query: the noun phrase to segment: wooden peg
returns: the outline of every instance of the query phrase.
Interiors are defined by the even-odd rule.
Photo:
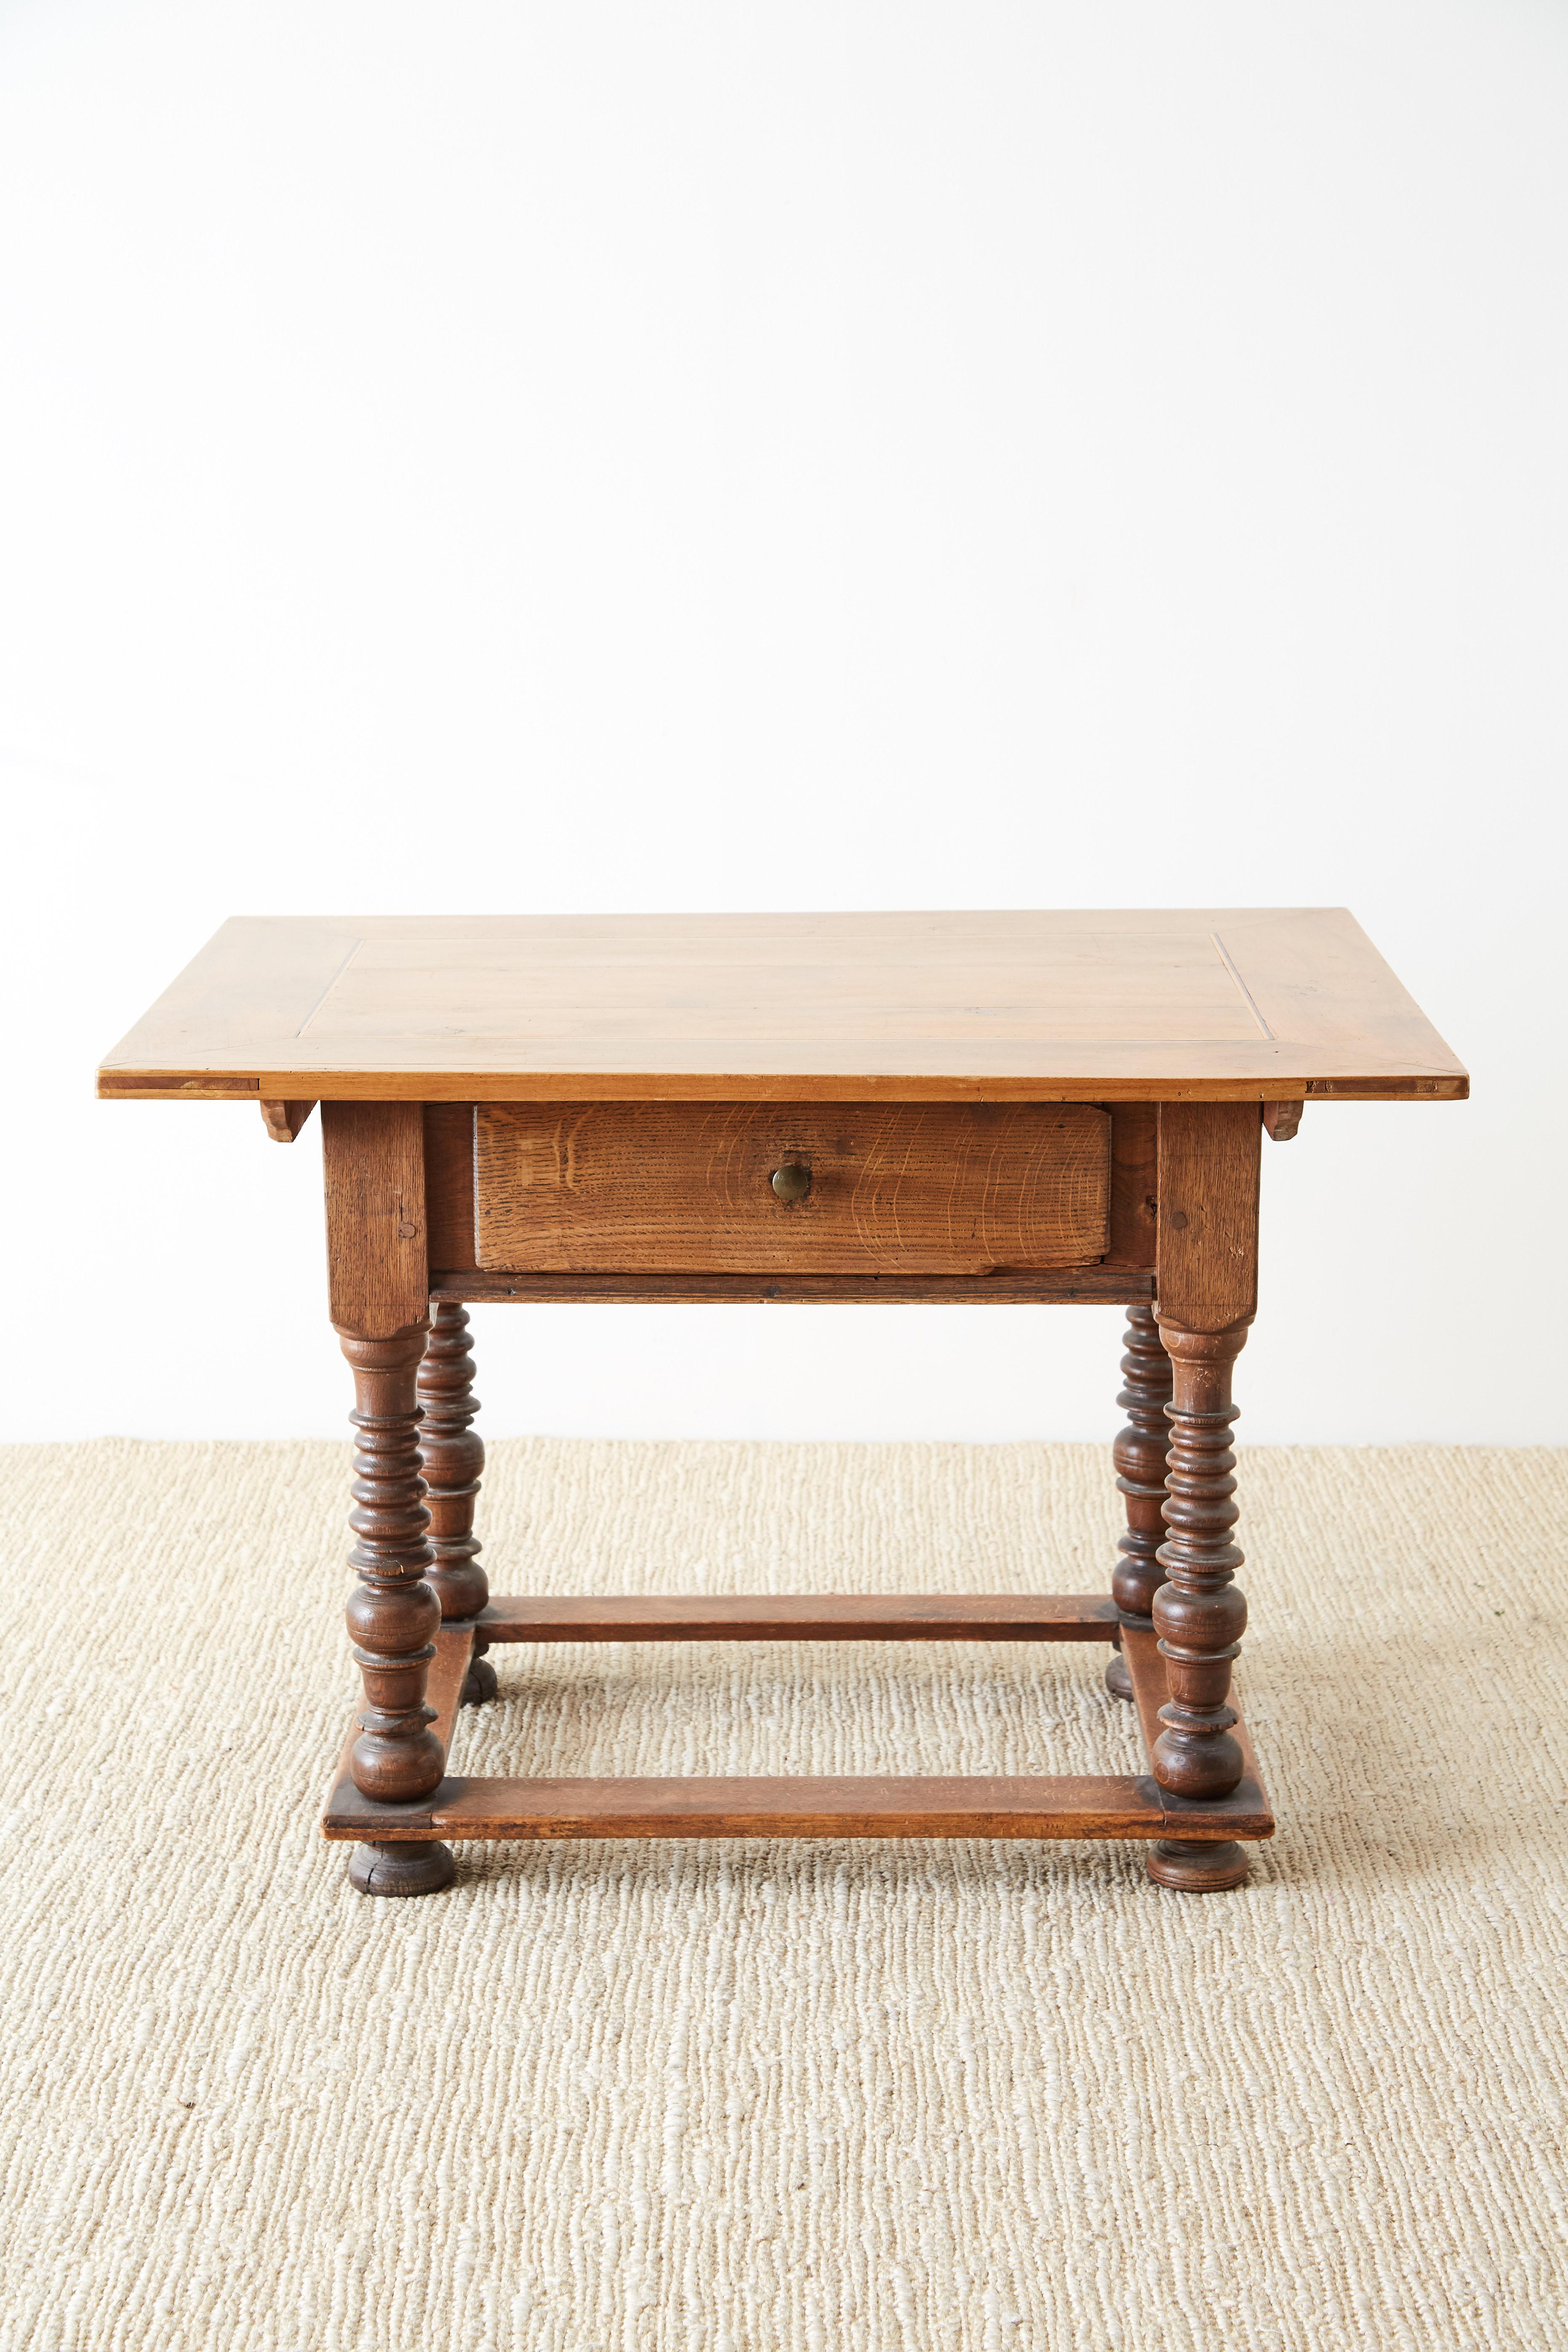
[[[1301,1100],[1266,1101],[1263,1107],[1263,1127],[1273,1141],[1282,1143],[1293,1139],[1297,1134],[1304,1106]]]

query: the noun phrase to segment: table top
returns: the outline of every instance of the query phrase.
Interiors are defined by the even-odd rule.
[[[145,1098],[510,1099],[1129,1099],[1454,1098],[1468,1094],[1468,1075],[1346,909],[1302,908],[828,914],[237,918],[227,922],[100,1066],[99,1094]]]

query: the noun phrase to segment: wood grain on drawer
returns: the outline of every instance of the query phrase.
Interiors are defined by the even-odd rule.
[[[483,1104],[475,1110],[476,1257],[479,1267],[557,1272],[735,1271],[984,1273],[996,1268],[1085,1265],[1105,1255],[1109,1245],[1110,1118],[1089,1104]],[[787,1160],[810,1168],[810,1190],[802,1201],[781,1201],[770,1178]]]

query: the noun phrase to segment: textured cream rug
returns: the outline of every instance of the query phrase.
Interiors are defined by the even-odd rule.
[[[1199,1900],[1152,1888],[1132,1846],[605,1844],[461,1849],[458,1885],[417,1903],[360,1899],[312,1824],[351,1705],[341,1621],[346,1453],[331,1446],[104,1444],[9,1449],[0,2344],[9,2352],[920,2352],[1516,2347],[1567,2346],[1563,2013],[1568,1983],[1568,1454],[1446,1450],[1255,1452],[1242,1460],[1254,1625],[1240,1680],[1282,1828],[1244,1891]],[[766,1446],[519,1443],[493,1446],[481,1528],[498,1590],[1103,1589],[1117,1523],[1107,1457],[1087,1447]],[[1102,1693],[1099,1649],[805,1646],[500,1651],[503,1703],[463,1718],[458,1768],[549,1773],[1138,1769],[1131,1717]]]

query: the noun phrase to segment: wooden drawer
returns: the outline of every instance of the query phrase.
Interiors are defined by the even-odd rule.
[[[665,1271],[952,1274],[1084,1265],[1105,1256],[1109,1246],[1111,1119],[1089,1105],[599,1103],[479,1105],[474,1113],[475,1256],[480,1269],[573,1273]],[[782,1199],[770,1180],[786,1164],[810,1172],[804,1198]]]

